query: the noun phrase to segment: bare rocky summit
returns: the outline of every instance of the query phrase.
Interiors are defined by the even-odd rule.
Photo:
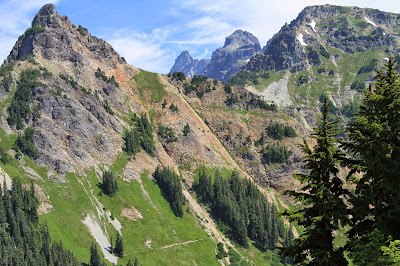
[[[176,60],[174,65],[169,72],[172,73],[178,71],[183,72],[188,77],[193,77],[193,75],[204,75],[211,78],[226,81],[233,75],[239,71],[247,63],[250,58],[261,51],[261,47],[257,38],[249,32],[241,30],[237,30],[226,38],[224,46],[214,51],[210,60],[204,59],[200,60],[196,59],[193,60],[187,51],[182,52],[180,56]]]

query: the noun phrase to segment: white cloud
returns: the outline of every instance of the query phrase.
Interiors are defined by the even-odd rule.
[[[155,71],[159,73],[168,73],[171,67],[171,63],[175,58],[175,53],[171,53],[168,49],[162,48],[162,44],[172,28],[167,27],[165,28],[154,29],[151,34],[138,33],[127,29],[119,32],[109,38],[106,38],[107,40],[121,56],[125,57],[128,63],[132,65],[146,70]]]
[[[28,0],[24,1],[14,0],[8,1],[1,1],[0,4],[0,56],[1,60],[5,59],[8,55],[12,48],[19,35],[23,34],[25,30],[31,26],[31,22],[38,11],[44,4],[48,3],[48,0]],[[60,0],[56,0],[52,2],[57,4]]]

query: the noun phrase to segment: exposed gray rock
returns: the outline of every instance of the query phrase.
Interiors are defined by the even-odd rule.
[[[201,59],[203,60],[194,59],[191,57],[188,51],[184,51],[176,58],[174,66],[171,68],[170,73],[178,72],[182,72],[184,73],[186,77],[192,78],[195,74],[198,75],[204,75],[204,72],[207,66],[209,65],[210,61],[209,59]]]
[[[347,7],[327,5],[306,7],[291,24],[285,24],[278,33],[271,38],[263,49],[263,53],[255,55],[243,69],[258,72],[265,70],[278,70],[288,69],[292,72],[301,71],[310,67],[310,65],[319,65],[320,63],[318,52],[321,46],[330,46],[351,54],[364,51],[376,47],[381,47],[385,46],[392,47],[394,51],[400,51],[398,27],[397,19],[397,15],[379,11],[372,9],[363,9],[356,7]],[[348,17],[355,19],[359,22],[352,24]],[[316,27],[317,23],[321,23],[317,29]]]
[[[226,38],[224,46],[214,51],[211,60],[206,59],[198,60],[191,57],[188,51],[184,51],[175,61],[174,65],[171,69],[170,73],[177,71],[181,71],[188,77],[192,77],[195,75],[205,75],[205,76],[223,81],[227,81],[231,76],[239,71],[247,63],[250,58],[261,51],[261,47],[257,38],[249,32],[240,30],[236,30],[235,32]]]
[[[218,49],[214,52],[212,56],[211,61],[205,72],[205,76],[223,81],[227,81],[232,75],[236,73],[245,65],[246,65],[249,59],[256,54],[261,51],[261,47],[257,38],[249,32],[240,30],[236,30],[234,33],[227,37],[223,48]]]

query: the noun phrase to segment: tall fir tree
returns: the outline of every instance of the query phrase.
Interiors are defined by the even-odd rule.
[[[347,261],[344,255],[343,248],[339,248],[334,245],[334,233],[339,230],[341,224],[346,224],[348,219],[347,210],[347,206],[344,201],[344,197],[349,193],[343,188],[343,183],[339,176],[339,164],[343,160],[344,156],[341,151],[337,148],[337,141],[334,137],[339,133],[335,128],[336,121],[328,122],[328,102],[325,98],[323,113],[323,120],[322,127],[316,128],[312,136],[316,141],[315,147],[311,147],[305,140],[303,145],[299,145],[305,154],[305,164],[309,171],[309,174],[297,174],[293,176],[304,185],[300,192],[292,191],[287,191],[287,193],[295,197],[296,201],[300,201],[305,206],[298,210],[293,211],[287,210],[282,214],[289,219],[304,227],[304,232],[300,237],[294,240],[292,246],[281,248],[281,255],[285,256],[294,257],[294,262],[300,264],[309,262],[315,265],[346,265]]]
[[[400,210],[400,198],[398,194],[400,189],[400,79],[395,60],[390,58],[385,72],[377,71],[375,89],[371,85],[365,93],[365,97],[353,123],[348,126],[349,142],[344,144],[344,148],[352,154],[354,159],[347,163],[352,168],[354,172],[359,171],[361,177],[351,179],[356,185],[354,196],[350,200],[353,207],[351,229],[348,233],[349,240],[347,247],[354,262],[363,261],[363,252],[370,243],[370,235],[374,230],[377,234],[382,234],[381,246],[390,236],[394,239],[400,239],[400,228],[399,224]]]

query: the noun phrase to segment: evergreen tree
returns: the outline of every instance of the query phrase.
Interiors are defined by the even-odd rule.
[[[117,231],[116,238],[116,244],[114,250],[113,248],[114,255],[115,253],[118,257],[122,258],[123,256],[123,244],[122,239],[119,233]]]
[[[109,171],[107,171],[103,172],[103,180],[101,184],[101,187],[104,193],[110,196],[113,196],[118,191],[118,187],[115,175],[110,169]]]
[[[377,81],[374,90],[370,84],[369,90],[365,92],[365,97],[355,117],[355,121],[349,127],[349,142],[343,145],[355,157],[347,163],[353,170],[363,173],[360,179],[351,179],[356,185],[355,193],[350,201],[353,207],[351,229],[348,234],[349,240],[347,247],[351,252],[350,257],[357,261],[362,260],[357,250],[366,249],[370,242],[370,235],[376,228],[386,241],[390,235],[394,239],[400,239],[399,219],[400,215],[400,198],[398,194],[400,190],[400,86],[399,74],[397,70],[396,62],[391,57],[386,66],[386,72],[377,71]]]
[[[179,176],[171,169],[167,167],[162,167],[158,166],[153,174],[153,176],[157,182],[157,183],[162,191],[164,196],[169,202],[172,210],[177,217],[183,217],[183,209],[184,197],[182,191],[181,181]]]
[[[328,122],[328,103],[325,98],[323,116],[323,123],[321,127],[315,129],[315,133],[311,136],[316,139],[316,145],[312,149],[306,141],[300,146],[306,155],[305,160],[306,166],[310,172],[307,174],[296,174],[295,178],[299,180],[304,186],[300,192],[292,191],[287,191],[287,193],[295,197],[297,201],[302,202],[304,207],[295,211],[286,210],[283,214],[296,223],[304,227],[304,231],[302,235],[293,241],[293,245],[282,248],[281,253],[284,256],[295,257],[294,263],[305,263],[310,260],[312,264],[321,265],[346,265],[347,261],[344,256],[343,249],[335,247],[333,233],[340,229],[340,225],[348,223],[347,208],[343,197],[347,195],[347,191],[344,190],[342,180],[338,177],[339,169],[339,163],[343,161],[344,156],[341,151],[337,148],[337,142],[334,138],[339,132],[334,128],[337,121]]]
[[[186,135],[190,134],[190,130],[191,132],[189,124],[187,123],[184,127],[182,131],[184,136],[188,136]]]
[[[92,241],[92,244],[90,250],[91,254],[90,259],[90,266],[101,266],[101,261],[100,256],[97,249],[97,245],[95,245]]]

